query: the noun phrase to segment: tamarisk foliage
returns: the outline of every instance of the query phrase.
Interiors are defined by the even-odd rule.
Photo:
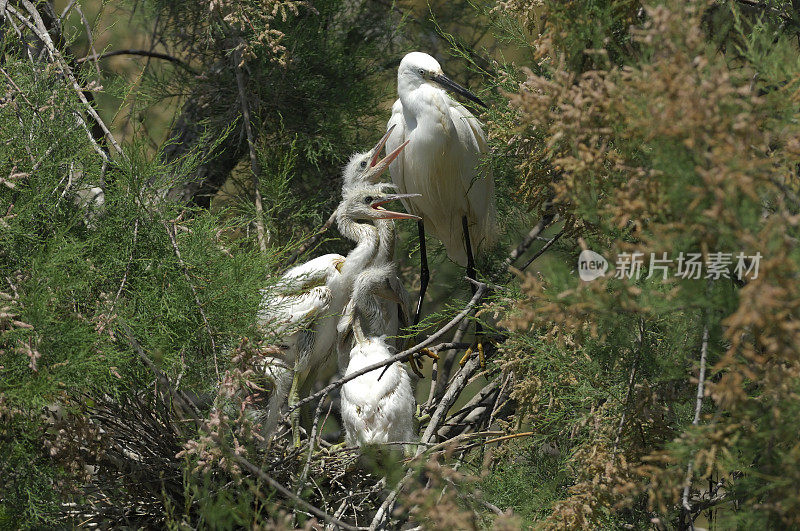
[[[622,525],[690,528],[699,516],[712,526],[774,528],[800,525],[797,489],[800,469],[794,423],[799,399],[797,203],[797,16],[788,3],[713,2],[501,2],[494,13],[504,21],[508,16],[540,34],[528,47],[537,61],[507,69],[503,84],[510,107],[493,119],[495,144],[518,170],[518,197],[538,209],[551,200],[567,231],[557,246],[560,258],[523,277],[521,298],[508,302],[504,324],[515,332],[503,347],[505,369],[514,371],[518,422],[534,433],[528,466],[542,482],[525,486],[509,472],[496,474],[509,484],[486,482],[500,498],[510,501],[520,488],[544,504],[532,512],[518,498],[516,507],[549,528],[605,528]],[[575,265],[581,249],[592,249],[612,262],[609,274],[590,282],[579,281]],[[695,279],[678,259],[696,252],[703,271]],[[639,252],[642,274],[621,262]],[[722,256],[731,257],[724,273],[714,273],[713,263]],[[669,271],[656,268],[666,255]]]

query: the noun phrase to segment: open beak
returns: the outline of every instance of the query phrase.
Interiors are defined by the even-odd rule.
[[[483,101],[471,92],[443,74],[439,74],[430,78],[446,89],[450,90],[461,95],[466,98],[485,108],[488,107]]]
[[[381,197],[380,199],[370,204],[370,206],[378,212],[377,219],[404,219],[421,220],[420,217],[412,214],[396,212],[385,209],[381,206],[392,201],[416,197],[420,197],[422,194],[390,194]]]
[[[395,127],[394,124],[385,134],[371,151],[372,155],[370,159],[370,167],[365,175],[368,182],[376,184],[380,176],[400,154],[409,142],[408,140],[399,146],[385,157],[379,160],[380,155],[387,140]]]
[[[387,131],[379,141],[372,149],[371,152],[370,167],[373,167],[377,164],[379,156],[385,144],[397,124],[393,124]]]

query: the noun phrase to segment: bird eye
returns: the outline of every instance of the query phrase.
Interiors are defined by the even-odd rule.
[[[425,73],[425,70],[423,69],[419,69],[418,71],[419,75],[424,77]]]
[[[367,165],[367,161],[365,160],[360,163],[360,167],[363,169],[364,167],[365,169]]]
[[[374,199],[375,198],[371,196],[367,196],[365,199],[365,203],[372,203]]]

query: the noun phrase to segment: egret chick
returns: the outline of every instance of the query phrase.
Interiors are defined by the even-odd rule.
[[[341,387],[341,413],[346,434],[345,441],[347,445],[366,445],[396,442],[413,443],[417,437],[414,430],[415,401],[410,378],[400,362],[395,362],[389,366],[383,374],[380,369],[366,373],[347,382]],[[366,337],[362,323],[380,326],[380,320],[365,312],[378,310],[372,305],[373,295],[368,288],[359,293],[359,299],[353,301],[351,311],[356,313],[352,325],[355,342],[345,374],[347,376],[367,366],[386,360],[394,354],[384,336]],[[382,281],[380,277],[386,273],[386,268],[372,268],[375,274],[372,278],[378,281],[373,287],[379,286]],[[407,444],[405,449],[407,453],[413,450],[412,445]]]
[[[281,358],[270,356],[265,358],[261,369],[275,381],[275,390],[271,398],[264,429],[268,434],[274,429],[280,410],[287,398],[291,408],[299,400],[300,388],[312,381],[312,372],[315,377],[324,372],[323,367],[329,363],[337,338],[337,324],[344,306],[349,299],[354,279],[372,260],[378,248],[378,233],[372,222],[378,219],[419,219],[413,215],[385,210],[382,205],[394,200],[407,198],[402,194],[386,194],[372,186],[358,186],[348,192],[337,210],[337,224],[342,234],[358,244],[345,258],[340,255],[325,255],[289,270],[278,284],[278,296],[272,297],[266,292],[259,318],[261,326],[274,332],[285,353]],[[299,447],[299,409],[292,409],[292,425],[295,445]]]

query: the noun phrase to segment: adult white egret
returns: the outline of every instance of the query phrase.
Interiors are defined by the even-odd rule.
[[[415,401],[410,378],[400,362],[395,362],[384,371],[378,370],[367,373],[345,383],[341,389],[341,413],[346,435],[345,441],[348,446],[398,442],[412,443],[416,438],[414,423]],[[351,350],[345,376],[372,364],[386,360],[394,353],[387,343],[385,335],[380,335],[385,325],[380,304],[375,304],[377,292],[383,290],[388,276],[394,274],[392,264],[371,267],[359,276],[362,281],[354,291],[343,320],[351,320],[355,344]],[[408,444],[405,451],[411,450]]]
[[[403,201],[406,210],[423,218],[418,224],[421,256],[421,289],[414,322],[418,322],[423,298],[429,281],[425,236],[426,228],[443,243],[451,260],[467,268],[467,277],[475,278],[474,257],[482,246],[490,245],[495,236],[494,180],[490,174],[479,176],[477,171],[480,155],[488,151],[486,136],[478,120],[463,106],[448,95],[449,89],[482,106],[486,106],[479,98],[447,77],[436,60],[428,54],[413,51],[403,58],[398,69],[398,100],[394,103],[388,127],[391,132],[386,143],[387,152],[409,141],[408,148],[389,166],[392,180],[400,193],[418,193],[422,196]]]
[[[342,309],[349,299],[354,279],[374,258],[379,243],[377,229],[371,222],[380,219],[419,219],[413,215],[385,210],[382,205],[391,201],[406,198],[404,194],[387,194],[373,186],[361,186],[349,191],[337,210],[337,225],[344,236],[356,242],[356,246],[345,258],[340,255],[326,255],[291,269],[280,279],[277,297],[265,297],[259,317],[259,324],[275,333],[284,352],[282,357],[266,357],[261,368],[275,383],[264,428],[267,433],[273,431],[281,407],[288,396],[290,407],[297,402],[301,385],[309,380],[309,375],[329,363],[336,340],[336,328]],[[293,410],[292,421],[295,445],[299,445],[299,410]]]

